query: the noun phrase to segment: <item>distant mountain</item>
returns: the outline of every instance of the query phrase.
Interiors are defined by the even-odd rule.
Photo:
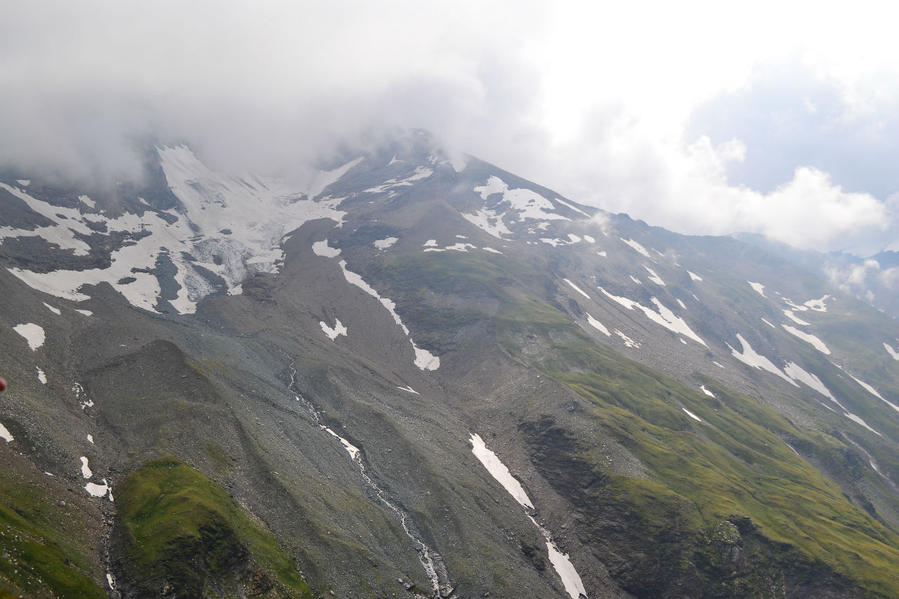
[[[884,251],[865,259],[846,252],[834,252],[826,253],[800,250],[779,242],[772,241],[758,234],[738,234],[736,238],[786,258],[794,264],[826,277],[831,285],[843,292],[854,296],[895,318],[899,318],[899,252]]]
[[[14,596],[207,597],[896,597],[899,589],[899,322],[832,284],[812,259],[730,238],[684,236],[580,204],[474,157],[454,162],[427,133],[415,131],[326,167],[302,184],[215,172],[187,146],[158,146],[144,185],[92,190],[52,187],[37,173],[14,173],[0,180],[0,372],[11,384],[0,397],[0,593]]]

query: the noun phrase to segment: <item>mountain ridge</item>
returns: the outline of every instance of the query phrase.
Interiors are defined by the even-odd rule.
[[[14,387],[0,398],[0,420],[15,439],[0,445],[65,480],[104,513],[112,531],[123,524],[112,494],[126,476],[167,453],[198,470],[267,527],[316,592],[347,596],[572,596],[577,586],[556,553],[565,554],[588,596],[890,596],[896,589],[889,570],[899,555],[898,371],[889,347],[899,346],[896,322],[829,287],[827,281],[737,240],[683,236],[581,205],[471,157],[460,171],[428,136],[418,135],[364,154],[312,198],[292,190],[263,196],[262,184],[214,176],[181,151],[175,172],[160,166],[167,187],[123,201],[121,213],[74,192],[41,201],[14,179],[4,180],[4,192],[26,204],[0,222],[2,340],[11,350],[0,364]],[[100,551],[90,576],[111,595],[138,596],[139,579]],[[522,485],[535,509],[525,509],[472,454],[475,434]],[[66,275],[78,252],[108,257],[107,273]],[[32,351],[13,327],[26,322],[39,326],[46,339]],[[88,483],[112,488],[96,498],[82,488]],[[120,585],[104,585],[101,562]],[[91,477],[79,471],[79,456],[89,459]],[[22,584],[6,573],[8,588]]]

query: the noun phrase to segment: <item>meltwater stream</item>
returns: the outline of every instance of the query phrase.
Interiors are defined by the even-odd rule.
[[[349,455],[350,459],[356,466],[365,485],[381,503],[391,511],[399,521],[405,533],[413,543],[420,562],[431,583],[434,592],[432,596],[449,599],[454,598],[453,587],[449,580],[447,572],[439,553],[429,547],[414,529],[414,523],[406,512],[388,497],[386,492],[367,472],[361,451],[346,439],[321,422],[321,414],[314,405],[303,397],[297,389],[295,364],[291,361],[290,368],[291,380],[289,388],[294,395],[294,399],[303,405],[319,428],[339,441]]]

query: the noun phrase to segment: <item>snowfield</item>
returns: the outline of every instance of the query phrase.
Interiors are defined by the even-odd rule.
[[[27,323],[14,326],[13,330],[25,339],[29,347],[34,352],[44,344],[46,338],[44,329],[39,325],[32,323]]]
[[[82,208],[61,208],[33,198],[20,189],[0,183],[3,188],[20,198],[33,210],[55,224],[30,231],[0,227],[0,241],[12,237],[39,236],[76,256],[85,256],[91,248],[75,234],[90,236],[93,232],[88,223],[103,224],[108,232],[144,236],[113,251],[109,268],[81,270],[59,270],[41,273],[14,268],[9,271],[36,290],[73,301],[84,301],[89,297],[80,290],[85,286],[107,282],[136,307],[155,313],[161,294],[160,283],[153,271],[159,258],[168,258],[176,268],[174,277],[180,288],[175,299],[168,301],[179,314],[195,313],[197,302],[215,290],[194,266],[199,266],[222,278],[232,296],[240,293],[242,280],[254,272],[277,273],[284,258],[281,242],[288,233],[311,220],[326,218],[341,224],[344,214],[336,208],[343,198],[311,199],[357,164],[360,158],[332,171],[322,171],[304,188],[293,187],[282,181],[251,176],[236,177],[210,170],[185,146],[157,148],[162,169],[169,187],[181,203],[177,208],[160,213],[146,211],[142,214],[126,213],[115,219],[81,211],[94,208],[82,201]]]

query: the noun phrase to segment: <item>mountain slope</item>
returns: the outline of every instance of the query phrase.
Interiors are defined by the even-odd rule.
[[[2,180],[0,220],[0,319],[0,370],[13,386],[0,399],[0,420],[11,439],[2,448],[22,465],[5,467],[4,501],[12,510],[26,510],[18,471],[50,472],[98,515],[67,551],[84,556],[79,575],[114,596],[138,596],[165,578],[170,592],[219,596],[254,588],[301,593],[300,570],[316,591],[346,597],[400,596],[597,597],[887,597],[899,594],[894,572],[899,559],[899,327],[896,322],[779,257],[732,239],[683,236],[581,205],[474,158],[452,164],[429,136],[418,133],[339,160],[306,184],[214,173],[185,147],[159,148],[144,189],[68,190],[47,187],[34,172]],[[133,528],[134,484],[161,459],[225,503],[205,513],[228,515],[229,526],[180,525],[207,574],[200,581],[135,567],[122,533]],[[271,531],[281,557],[239,532],[249,526]],[[42,492],[62,502],[62,487]]]

